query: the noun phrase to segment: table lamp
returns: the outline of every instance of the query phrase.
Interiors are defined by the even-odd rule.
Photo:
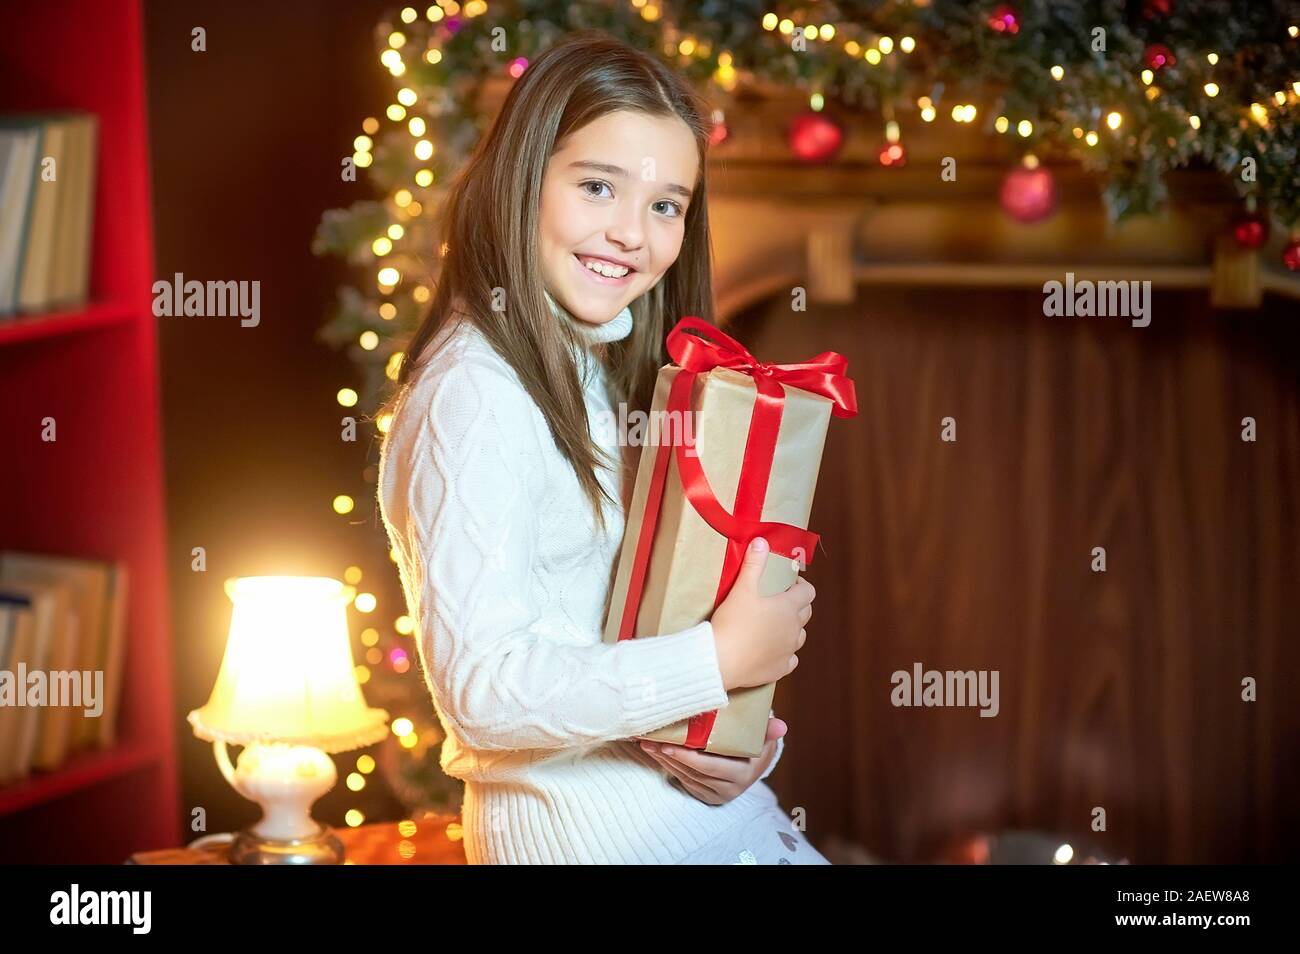
[[[219,674],[207,704],[187,714],[196,737],[213,742],[216,762],[233,789],[262,808],[261,821],[236,834],[229,851],[232,864],[337,864],[343,861],[343,846],[338,837],[311,817],[311,805],[335,785],[338,775],[329,753],[346,751],[379,742],[386,734],[387,711],[366,706],[354,669],[346,613],[352,590],[340,581],[325,577],[254,576],[228,579],[225,589],[233,604],[229,634]],[[244,746],[234,767],[225,746],[229,744]]]

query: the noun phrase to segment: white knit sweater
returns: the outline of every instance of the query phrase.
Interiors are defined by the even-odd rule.
[[[621,506],[605,505],[607,532],[601,535],[576,477],[516,373],[469,321],[445,325],[429,346],[434,357],[414,376],[389,426],[379,464],[379,502],[417,634],[422,670],[446,738],[441,751],[441,769],[466,783],[462,814],[468,863],[669,863],[678,861],[773,797],[762,780],[728,803],[714,807],[695,798],[628,738],[727,704],[709,621],[680,632],[607,644],[601,642],[606,599],[626,520]],[[594,440],[618,458],[615,436],[596,424],[611,408],[605,371],[590,346],[625,337],[633,328],[630,307],[602,326],[574,319],[547,295],[557,320],[572,322],[588,344],[577,355]],[[598,475],[615,500],[622,499],[612,470]]]

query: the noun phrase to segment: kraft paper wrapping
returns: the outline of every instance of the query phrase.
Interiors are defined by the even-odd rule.
[[[675,633],[709,619],[714,611],[727,540],[700,517],[685,496],[675,461],[669,461],[661,509],[634,630],[637,639]],[[693,437],[702,468],[719,503],[732,513],[757,389],[751,377],[729,369],[717,368],[698,375],[692,389]],[[831,400],[784,384],[785,402],[761,519],[807,528],[832,406]],[[728,704],[719,710],[704,752],[751,758],[762,753],[775,685],[769,684],[730,691]],[[636,547],[653,472],[657,444],[680,440],[680,421],[656,433],[647,427],[603,637],[606,643],[617,642]],[[790,559],[769,552],[759,585],[764,596],[783,592],[795,582],[800,568]],[[663,422],[671,385],[680,368],[672,363],[659,370],[651,418]],[[684,720],[637,737],[683,745],[687,738],[688,722]]]

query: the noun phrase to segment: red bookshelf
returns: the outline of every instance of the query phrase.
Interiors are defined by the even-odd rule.
[[[139,850],[171,847],[181,842],[165,553],[165,530],[156,321],[151,311],[152,247],[141,13],[138,0],[45,0],[8,5],[0,35],[0,112],[18,112],[77,108],[98,114],[99,132],[89,305],[77,311],[0,320],[0,486],[6,504],[0,508],[0,548],[122,559],[128,564],[128,648],[115,748],[78,754],[64,766],[0,788],[0,862],[120,863]],[[57,442],[41,441],[41,420],[57,420]]]
[[[127,323],[137,320],[135,311],[129,303],[92,303],[81,309],[73,312],[63,311],[37,315],[24,315],[0,320],[0,347],[10,343],[69,335]]]

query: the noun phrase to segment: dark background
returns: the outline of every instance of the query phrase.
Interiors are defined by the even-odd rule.
[[[348,359],[314,338],[347,271],[340,261],[312,256],[311,239],[322,212],[371,195],[364,173],[351,183],[340,180],[340,164],[367,115],[380,115],[392,94],[371,37],[387,5],[376,2],[151,2],[145,4],[156,272],[163,279],[181,271],[187,280],[261,280],[261,322],[244,328],[237,317],[159,319],[171,585],[183,811],[206,807],[211,830],[228,830],[256,821],[259,809],[233,792],[218,772],[210,746],[190,734],[184,714],[206,702],[222,658],[231,606],[221,585],[225,578],[264,573],[341,576],[348,564],[387,568],[386,543],[371,521],[373,485],[364,482],[369,428],[361,426],[356,445],[341,441],[337,389],[357,384]],[[340,783],[315,809],[322,820],[340,824],[345,808],[374,801],[378,792],[350,793]],[[355,497],[358,507],[345,517],[334,513],[330,502],[341,492]],[[401,597],[394,579],[363,582],[379,596]],[[207,52],[191,51],[191,29],[206,29]],[[206,548],[207,572],[191,570],[191,549]],[[354,753],[336,758],[343,777]]]
[[[1295,302],[1269,295],[1257,311],[1211,310],[1204,291],[1155,291],[1149,328],[1132,328],[1124,318],[1045,319],[1039,290],[870,288],[868,306],[821,307],[793,317],[780,300],[751,310],[738,332],[759,354],[803,355],[829,348],[847,356],[862,410],[855,420],[832,420],[810,523],[824,543],[806,576],[818,589],[808,641],[795,674],[778,684],[775,706],[794,738],[782,760],[782,803],[806,805],[809,817],[890,859],[916,862],[947,854],[963,832],[1041,830],[1134,863],[1286,862],[1300,843],[1300,710],[1292,690],[1300,664],[1300,590],[1300,347]],[[916,662],[928,670],[999,670],[1001,707],[996,718],[980,718],[977,708],[895,708],[890,675]],[[940,420],[957,419],[957,442],[939,441]],[[1242,678],[1255,677],[1258,702],[1242,701]],[[1241,418],[1257,421],[1257,441],[1241,441]],[[1092,572],[1092,548],[1106,547],[1106,572]],[[1106,810],[1106,832],[1089,830],[1096,807]]]

